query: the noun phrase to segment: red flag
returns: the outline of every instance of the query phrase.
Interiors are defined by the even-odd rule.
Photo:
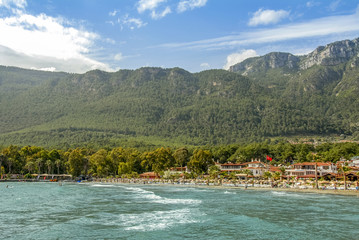
[[[268,161],[272,161],[272,158],[267,155],[266,158]]]

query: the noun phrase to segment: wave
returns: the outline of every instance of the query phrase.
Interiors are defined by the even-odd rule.
[[[116,187],[114,185],[102,184],[93,184],[89,186],[94,187],[105,187],[103,188]]]
[[[201,215],[197,210],[186,208],[182,209],[166,211],[156,211],[139,214],[129,214],[121,215],[119,220],[123,222],[125,228],[123,229],[130,231],[149,231],[162,230],[170,227],[174,225],[183,224],[196,223],[200,220],[196,220],[195,216],[198,217]]]
[[[278,196],[290,197],[297,198],[304,198],[308,199],[309,198],[327,198],[328,196],[318,194],[314,193],[299,193],[280,191],[271,191],[272,194]]]
[[[287,193],[286,192],[282,192],[272,191],[271,193],[275,195],[287,195]]]
[[[202,203],[202,201],[201,200],[191,199],[173,199],[159,196],[154,193],[155,192],[145,190],[141,188],[133,187],[125,187],[126,190],[129,190],[135,193],[135,198],[139,199],[143,199],[150,200],[151,202],[163,204],[183,204],[196,205]]]
[[[224,194],[236,194],[236,192],[226,191],[225,190]]]

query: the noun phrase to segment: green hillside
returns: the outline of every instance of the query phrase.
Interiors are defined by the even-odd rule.
[[[296,58],[292,55],[274,54],[267,59],[282,61],[291,60],[289,65],[285,62],[266,62],[266,58],[249,59],[240,71],[210,70],[192,74],[182,69],[143,68],[135,70],[122,70],[112,73],[96,70],[81,74],[53,73],[6,67],[0,67],[0,144],[34,145],[64,147],[90,145],[96,146],[191,145],[220,144],[263,140],[267,138],[277,137],[318,136],[323,137],[343,134],[353,139],[359,139],[359,99],[359,67],[355,56],[332,66],[317,64],[304,69],[300,67],[306,57]],[[244,74],[245,68],[257,66],[259,70]]]

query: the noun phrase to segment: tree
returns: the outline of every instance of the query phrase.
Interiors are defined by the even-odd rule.
[[[36,158],[36,164],[38,168],[38,174],[41,174],[41,167],[43,163],[43,159],[42,158],[38,158],[37,160]]]
[[[246,180],[248,180],[249,175],[253,175],[252,171],[251,171],[248,169],[244,169],[240,171],[241,173],[246,174]]]
[[[52,166],[53,164],[51,160],[47,160],[45,163],[47,167],[47,173],[50,174],[51,174]]]
[[[11,157],[8,157],[7,159],[8,169],[8,173],[12,173],[12,167],[15,162],[15,159]]]
[[[59,159],[56,159],[55,162],[55,164],[57,168],[57,174],[60,174],[60,167],[62,163],[63,162]]]
[[[347,190],[346,178],[346,174],[352,170],[347,166],[345,166],[341,165],[338,170],[339,170],[339,172],[343,174],[344,186],[344,190]]]
[[[276,172],[272,173],[272,176],[274,180],[278,180],[282,175],[281,176],[281,172]]]
[[[18,147],[13,145],[10,145],[9,147],[2,149],[3,159],[5,159],[7,164],[8,169],[8,173],[12,173],[13,166],[15,167],[15,171],[18,170],[19,172],[23,165],[22,164],[20,161],[20,155],[18,151]]]
[[[130,174],[134,171],[132,171],[132,165],[131,167],[129,163],[121,162],[120,161],[118,168],[118,174],[121,175]]]
[[[189,153],[187,149],[185,148],[179,148],[174,152],[173,156],[178,167],[179,165],[181,168],[186,165],[189,160]]]
[[[280,169],[280,176],[281,180],[280,178],[281,182],[283,179],[284,174],[285,176],[286,168],[282,166],[283,167],[278,168]]]
[[[32,173],[32,172],[36,167],[36,163],[32,161],[28,161],[25,166],[25,168],[30,172],[28,173]]]
[[[84,156],[79,148],[75,148],[77,149],[72,150],[70,154],[69,153],[68,163],[69,169],[69,173],[74,177],[81,175],[81,171],[83,170],[83,160]]]
[[[111,162],[110,158],[107,157],[108,152],[104,149],[100,149],[100,150],[93,154],[90,158],[90,162],[98,176],[102,176],[101,177],[105,176],[109,176],[110,174],[115,172],[114,169],[113,163]]]
[[[215,165],[211,165],[213,166],[210,166],[208,171],[210,176],[210,177],[214,179],[218,177],[218,176],[221,172],[221,171],[219,167]]]
[[[2,165],[6,158],[1,152],[0,154],[0,167],[1,169]]]
[[[200,150],[195,150],[191,159],[188,163],[188,166],[191,171],[199,175],[202,174],[207,173],[209,167],[214,164],[214,162],[212,158],[212,154],[210,151],[206,150],[198,149]]]
[[[263,175],[264,179],[268,180],[269,179],[272,177],[272,173],[268,171],[264,172]]]

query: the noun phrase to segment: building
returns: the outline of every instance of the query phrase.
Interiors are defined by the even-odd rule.
[[[245,166],[246,168],[246,165],[241,163],[224,163],[226,164],[221,164],[217,165],[223,173],[224,172],[228,172],[228,173],[232,172],[241,171]]]
[[[280,168],[271,165],[260,161],[251,161],[243,164],[247,166],[241,169],[243,169],[243,170],[247,169],[251,171],[253,177],[257,177],[258,178],[263,176],[265,172],[269,172],[273,173],[276,172],[280,172]]]
[[[286,175],[290,177],[305,178],[314,178],[315,176],[315,167],[317,164],[317,177],[321,177],[328,174],[336,174],[337,172],[337,167],[336,165],[331,163],[315,162],[305,162],[303,163],[296,163],[291,165],[290,169],[286,169]]]
[[[156,173],[154,172],[146,172],[144,173],[143,173],[139,175],[141,179],[142,178],[153,179],[157,179],[161,177]]]

